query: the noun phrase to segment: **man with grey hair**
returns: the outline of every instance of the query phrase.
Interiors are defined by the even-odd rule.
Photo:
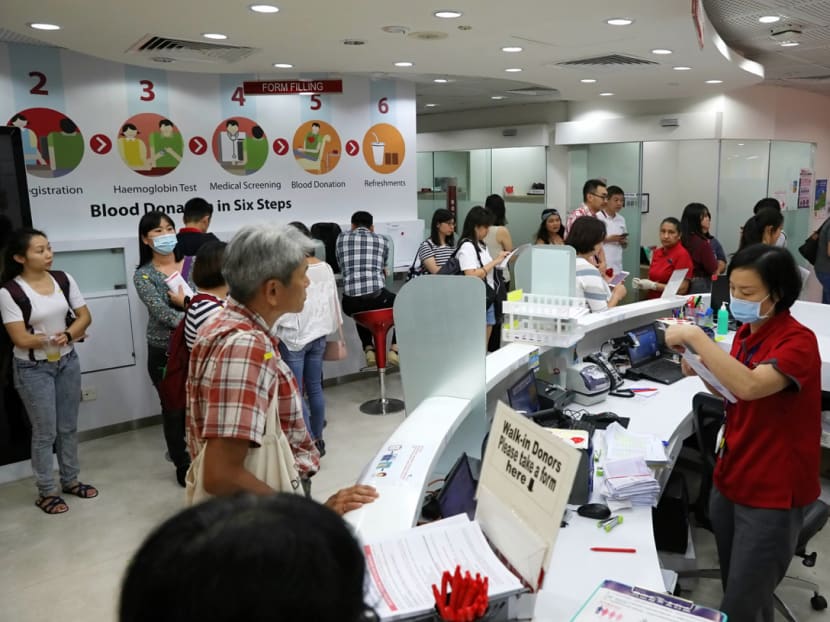
[[[191,353],[188,382],[188,445],[192,458],[205,446],[203,458],[203,484],[206,492],[220,497],[245,492],[262,495],[273,494],[274,490],[245,469],[244,463],[249,447],[261,444],[268,407],[277,398],[280,425],[291,447],[296,466],[307,494],[310,489],[309,480],[319,469],[319,453],[308,434],[303,418],[298,388],[289,367],[282,360],[271,330],[280,315],[302,311],[308,284],[306,255],[313,250],[310,240],[294,227],[247,226],[237,233],[227,247],[222,273],[230,290],[226,308],[200,330]],[[358,485],[341,490],[326,501],[326,505],[341,514],[373,501],[377,494],[373,487]]]

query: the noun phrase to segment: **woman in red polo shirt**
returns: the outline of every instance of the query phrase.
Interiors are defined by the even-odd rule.
[[[689,283],[693,270],[692,260],[684,246],[680,242],[680,223],[675,217],[667,217],[660,224],[660,236],[661,246],[654,251],[652,257],[647,279],[634,278],[633,283],[636,288],[647,291],[647,299],[660,297],[673,272],[678,269],[687,269],[688,278],[684,280],[679,289],[677,294],[685,294],[689,287]]]
[[[799,295],[801,284],[798,268],[788,250],[758,243],[737,252],[728,269],[732,314],[743,324],[734,337],[729,355],[695,326],[672,326],[666,333],[666,343],[673,348],[691,348],[737,401],[727,403],[710,502],[710,514],[718,551],[725,594],[720,609],[735,621],[773,620],[773,594],[793,556],[805,508],[819,496],[821,383],[820,374],[821,363],[815,334],[792,317],[789,310]],[[684,363],[684,374],[694,373]]]

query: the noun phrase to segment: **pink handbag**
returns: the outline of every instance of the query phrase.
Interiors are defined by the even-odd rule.
[[[323,361],[337,361],[346,359],[348,353],[341,323],[338,332],[338,339],[334,341],[327,341],[323,357]]]

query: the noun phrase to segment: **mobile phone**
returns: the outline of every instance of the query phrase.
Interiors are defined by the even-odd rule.
[[[623,281],[628,277],[630,273],[625,271],[620,271],[614,275],[609,283],[610,287],[614,287]]]

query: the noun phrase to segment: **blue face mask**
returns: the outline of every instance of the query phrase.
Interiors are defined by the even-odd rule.
[[[173,252],[177,244],[177,238],[176,234],[163,234],[152,239],[152,244],[155,250],[160,254],[167,255]]]
[[[756,322],[769,316],[769,311],[766,315],[761,315],[760,310],[761,304],[770,296],[768,295],[760,301],[750,301],[738,298],[730,293],[730,309],[733,316],[736,320],[745,323],[751,323]]]

